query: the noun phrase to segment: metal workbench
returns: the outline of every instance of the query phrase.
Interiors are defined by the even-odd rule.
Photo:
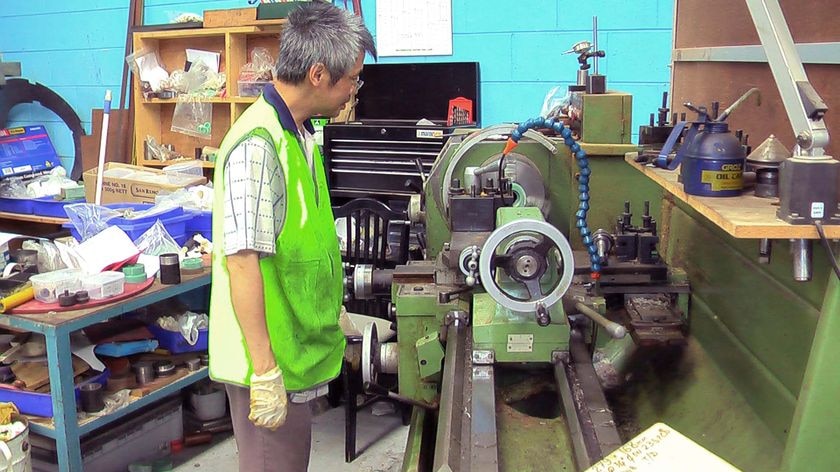
[[[157,279],[150,288],[132,298],[88,309],[56,313],[9,315],[0,315],[0,326],[40,333],[45,336],[52,397],[53,423],[30,422],[33,432],[52,438],[56,441],[56,449],[60,471],[83,471],[80,437],[208,376],[207,367],[191,373],[156,391],[135,400],[111,414],[100,417],[87,418],[81,422],[77,419],[75,389],[70,346],[70,334],[83,328],[148,305],[210,284],[210,270],[206,268],[202,274],[182,275],[182,282],[177,285],[162,285]]]

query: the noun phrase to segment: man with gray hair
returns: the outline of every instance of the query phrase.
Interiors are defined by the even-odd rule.
[[[262,95],[234,123],[221,144],[214,175],[213,259],[209,333],[210,377],[226,384],[241,471],[307,471],[311,438],[311,419],[308,401],[326,393],[327,383],[339,375],[346,343],[338,321],[343,295],[343,270],[323,164],[313,137],[311,116],[336,117],[362,83],[360,77],[366,52],[376,59],[374,40],[361,19],[328,3],[312,1],[290,13],[282,31],[275,79],[264,88]]]

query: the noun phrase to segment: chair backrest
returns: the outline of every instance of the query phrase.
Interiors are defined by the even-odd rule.
[[[370,264],[377,268],[386,268],[401,264],[405,264],[408,259],[409,245],[409,223],[405,212],[394,211],[384,204],[372,198],[357,198],[333,210],[336,218],[345,217],[346,248],[345,261],[352,265],[359,264]],[[399,234],[399,244],[396,253],[389,257],[389,234],[390,230],[397,230]]]

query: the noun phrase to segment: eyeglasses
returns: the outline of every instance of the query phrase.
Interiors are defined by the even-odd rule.
[[[357,93],[359,89],[361,89],[364,84],[364,81],[359,77],[358,76],[355,80],[355,85],[354,83],[355,90]]]

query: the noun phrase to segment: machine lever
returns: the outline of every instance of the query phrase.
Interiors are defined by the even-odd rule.
[[[551,318],[548,309],[542,304],[538,304],[537,308],[536,313],[537,324],[542,327],[548,326],[551,322]]]
[[[575,308],[602,327],[609,333],[612,338],[617,339],[621,339],[626,336],[627,330],[621,325],[609,320],[592,308],[582,303],[579,302],[575,304]]]
[[[396,393],[377,384],[369,382],[365,382],[364,389],[367,392],[385,396],[391,399],[429,410],[437,410],[439,406],[435,403],[428,403],[416,400]]]

